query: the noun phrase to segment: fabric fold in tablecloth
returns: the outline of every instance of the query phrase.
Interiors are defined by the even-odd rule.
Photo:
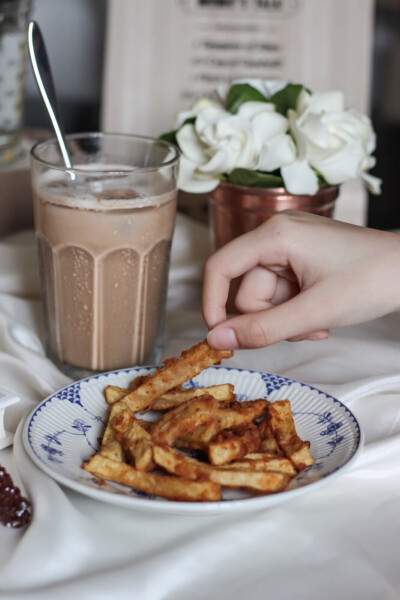
[[[263,600],[267,597],[306,599],[396,600],[400,597],[399,548],[400,455],[400,315],[396,314],[367,324],[332,332],[328,340],[320,342],[283,343],[258,351],[240,351],[226,364],[282,374],[306,382],[344,400],[356,414],[365,432],[365,450],[350,470],[323,488],[265,511],[234,517],[195,517],[138,512],[95,501],[58,485],[33,464],[22,446],[20,424],[14,447],[0,452],[0,461],[22,482],[35,507],[31,525],[23,531],[0,528],[0,599],[41,600],[80,598],[87,600],[140,598],[146,600],[221,599]],[[0,385],[18,395],[22,401],[12,425],[47,395],[70,381],[45,358],[37,278],[34,269],[34,235],[26,232],[0,243]],[[207,229],[179,216],[173,248],[164,354],[171,357],[204,337],[207,333],[200,311],[202,261],[209,251]]]

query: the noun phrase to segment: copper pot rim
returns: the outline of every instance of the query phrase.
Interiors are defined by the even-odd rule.
[[[229,202],[217,201],[210,197],[209,202],[210,206],[218,207],[219,210],[226,210],[230,213],[238,213],[259,215],[261,216],[270,217],[278,212],[274,206],[267,208],[263,208],[257,205],[255,206],[251,206],[235,205]],[[296,210],[318,214],[321,212],[326,211],[334,207],[336,200],[333,199],[323,203],[314,205],[308,204],[303,204],[296,206]],[[292,206],[288,206],[287,209],[293,208]]]
[[[221,181],[217,187],[212,191],[215,192],[220,188],[228,190],[240,191],[244,194],[256,195],[269,193],[272,196],[286,195],[296,197],[296,196],[303,197],[307,196],[308,197],[313,198],[317,196],[337,192],[339,189],[339,184],[334,185],[330,184],[325,184],[319,187],[315,195],[307,194],[292,194],[283,187],[268,187],[264,188],[251,186],[245,186],[228,182]]]

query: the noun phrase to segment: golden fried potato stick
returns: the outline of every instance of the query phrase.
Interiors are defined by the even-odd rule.
[[[206,341],[204,341],[183,352],[177,360],[176,358],[165,361],[164,367],[157,370],[153,375],[149,376],[143,384],[136,389],[128,393],[122,400],[129,407],[132,412],[136,412],[146,409],[151,409],[157,399],[167,392],[195,376],[209,366],[219,363],[222,359],[229,358],[233,355],[232,351],[217,350],[210,347]]]
[[[111,405],[120,400],[125,396],[131,391],[137,388],[145,382],[150,375],[141,375],[132,380],[130,384],[128,389],[116,386],[110,385],[105,388],[105,395],[107,403]]]
[[[134,460],[135,468],[141,471],[150,471],[155,468],[155,464],[153,458],[153,451],[154,445],[152,441],[145,438],[141,438],[129,447],[130,452]]]
[[[265,399],[245,402],[235,402],[234,407],[225,409],[219,406],[219,410],[210,417],[210,421],[197,427],[192,433],[188,433],[177,440],[174,444],[177,448],[207,451],[209,445],[212,441],[214,437],[224,429],[238,429],[250,423],[255,419],[259,418],[266,409],[269,403]]]
[[[290,404],[289,400],[281,400],[273,403],[269,406],[270,424],[273,432],[280,447],[288,458],[292,461],[298,471],[301,471],[314,462],[309,450],[310,442],[301,440],[296,431]]]
[[[253,491],[265,493],[270,493],[282,490],[287,486],[290,481],[290,476],[282,472],[265,472],[246,471],[238,469],[230,469],[216,468],[209,465],[188,457],[171,448],[160,446],[156,444],[154,448],[154,459],[157,464],[169,472],[183,477],[187,479],[197,480],[206,478],[214,482],[227,487],[234,488],[242,487]]]
[[[297,475],[297,472],[290,460],[285,457],[273,457],[275,458],[266,457],[262,459],[243,459],[232,462],[234,463],[227,464],[222,467],[215,467],[217,468],[242,470],[251,471],[272,471],[285,473],[293,477]]]
[[[210,443],[208,447],[208,455],[210,463],[214,465],[222,465],[244,457],[247,454],[258,451],[260,444],[260,436],[256,426],[252,422],[241,432],[232,433],[227,432],[223,432],[217,436],[217,440]]]
[[[191,433],[199,426],[211,420],[215,415],[219,408],[218,402],[215,398],[205,395],[188,401],[165,414],[152,425],[150,432],[153,440],[158,443],[164,443],[170,445],[187,433]]]
[[[187,389],[180,386],[169,391],[156,400],[153,406],[153,410],[168,410],[175,407],[191,398],[203,395],[208,394],[216,399],[221,403],[229,404],[235,400],[234,387],[232,384],[218,384],[220,385],[211,386],[203,388]],[[131,391],[128,389],[110,385],[105,388],[106,402],[111,405],[120,400]]]
[[[273,451],[277,455],[282,454],[277,441],[271,427],[269,416],[268,414],[259,425],[259,429],[261,441],[260,449],[264,452],[269,451]]]
[[[153,406],[153,410],[168,410],[177,406],[190,399],[206,394],[210,395],[221,403],[229,404],[235,400],[234,388],[232,384],[222,384],[203,388],[188,389],[182,388],[175,388],[164,394],[156,400]]]
[[[136,417],[136,420],[139,425],[147,431],[150,431],[150,429],[153,423],[154,422],[142,419]]]
[[[83,469],[102,479],[113,481],[121,484],[126,485],[139,491],[173,500],[193,502],[200,501],[217,501],[221,499],[221,490],[219,485],[210,481],[192,481],[181,478],[160,475],[139,471],[133,467],[124,463],[114,461],[99,454],[95,454],[83,465]]]
[[[153,442],[150,434],[138,421],[131,411],[122,403],[121,406],[123,407],[115,417],[110,420],[110,426],[117,432],[117,438],[124,450],[129,452],[134,460],[135,468],[139,470],[152,470],[155,466],[153,460]],[[120,406],[119,404],[113,406]]]
[[[260,399],[260,400],[241,402],[236,402],[234,408],[220,409],[216,416],[217,419],[221,426],[221,429],[237,429],[252,422],[254,420],[258,418],[266,411],[269,404],[267,400]]]
[[[199,426],[191,433],[186,434],[179,438],[174,442],[174,446],[181,449],[200,450],[207,452],[208,447],[212,440],[221,430],[221,424],[213,417],[204,424]]]
[[[130,392],[130,390],[125,388],[121,388],[117,386],[110,385],[105,388],[105,394],[106,400],[109,405],[112,405],[120,400]]]
[[[100,449],[100,453],[104,456],[114,460],[120,462],[124,461],[125,455],[123,449],[121,445],[117,439],[116,434],[114,430],[111,426],[112,419],[117,417],[126,408],[121,405],[115,405],[111,408],[108,422],[102,440]]]
[[[272,458],[277,458],[277,456],[275,452],[270,450],[268,450],[264,452],[255,452],[247,454],[243,457],[243,460],[264,460]],[[285,458],[282,452],[280,450],[280,454],[279,458],[283,457]]]

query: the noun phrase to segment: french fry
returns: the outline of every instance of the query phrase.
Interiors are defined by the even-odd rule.
[[[159,369],[140,386],[136,389],[131,391],[121,400],[134,412],[152,408],[155,401],[165,393],[187,381],[195,376],[208,366],[219,363],[222,359],[229,358],[233,355],[232,351],[217,350],[210,347],[205,340],[190,349],[181,353],[180,359],[170,359],[165,362],[164,368]]]
[[[157,464],[169,472],[183,477],[187,479],[198,480],[204,478],[224,486],[234,488],[242,487],[257,492],[270,493],[278,491],[287,486],[290,480],[290,476],[282,472],[265,472],[248,471],[237,469],[228,470],[221,468],[216,468],[209,465],[183,455],[174,449],[155,445],[154,450],[154,459]]]
[[[221,486],[247,489],[254,493],[268,494],[284,490],[297,473],[314,462],[309,451],[309,443],[301,440],[297,434],[289,401],[278,401],[272,404],[264,399],[237,402],[232,384],[222,384],[204,388],[186,389],[181,385],[208,366],[232,355],[228,352],[214,350],[204,341],[185,352],[178,358],[169,359],[152,374],[135,378],[127,388],[110,385],[105,388],[106,401],[110,406],[109,420],[103,436],[100,450],[82,467],[100,478],[117,482],[147,493],[178,501],[213,501],[221,499]],[[165,411],[156,421],[138,419],[135,413],[152,409]],[[193,459],[172,447],[188,450],[200,450],[208,456],[209,463]],[[158,467],[173,475],[148,472]],[[127,463],[131,458],[135,467]]]
[[[221,430],[221,424],[214,418],[212,418],[204,424],[199,426],[191,433],[186,434],[180,438],[179,438],[173,443],[176,447],[181,449],[200,450],[207,452],[208,447],[212,440]]]
[[[227,439],[221,438],[221,439],[211,443],[208,447],[208,455],[210,463],[214,465],[223,465],[233,461],[244,457],[245,455],[258,450],[260,445],[260,439],[258,429],[254,424],[250,424],[240,433],[230,435]]]
[[[198,426],[208,422],[218,410],[218,401],[210,396],[207,395],[192,399],[163,415],[151,428],[151,434],[154,441],[158,443],[165,443],[171,445],[186,433],[190,433],[195,430]]]
[[[227,464],[222,467],[217,467],[219,468],[252,471],[272,471],[284,473],[292,477],[296,476],[297,472],[290,460],[285,457],[277,457],[271,458],[267,457],[262,459],[244,459],[238,460],[233,463]]]
[[[237,429],[252,422],[254,420],[260,417],[266,410],[269,404],[266,400],[261,399],[259,400],[235,403],[235,409],[222,409],[217,413],[216,417],[221,426],[221,429]]]
[[[175,407],[192,398],[207,394],[213,397],[221,403],[229,404],[235,400],[235,395],[233,389],[233,385],[229,384],[223,384],[202,388],[189,389],[181,388],[175,388],[164,394],[156,400],[153,406],[153,410],[168,410]]]
[[[275,452],[270,450],[268,450],[264,452],[255,452],[247,454],[243,457],[243,460],[266,460],[272,458],[276,458],[277,456]],[[280,450],[280,457],[284,457],[283,453]]]
[[[101,446],[100,453],[104,456],[119,462],[123,462],[125,458],[125,454],[121,445],[117,439],[113,439],[106,444]]]
[[[179,448],[207,451],[209,445],[217,434],[225,429],[239,429],[257,419],[267,408],[268,402],[264,400],[257,400],[244,403],[240,402],[235,403],[235,408],[231,409],[219,408],[219,410],[211,416],[209,421],[204,424],[197,427],[192,433],[188,433],[176,441],[175,445]]]
[[[125,388],[121,388],[117,386],[110,385],[105,388],[105,394],[106,400],[109,405],[113,405],[114,404],[120,400],[129,393],[130,390]]]
[[[283,400],[272,403],[269,408],[270,420],[271,428],[280,447],[288,458],[292,461],[298,471],[301,471],[314,462],[309,450],[309,442],[301,440],[296,431],[290,404],[289,400]]]
[[[116,461],[122,462],[124,460],[125,456],[123,449],[121,445],[118,441],[114,430],[111,426],[112,419],[117,417],[125,408],[125,407],[118,405],[114,405],[110,411],[109,420],[104,433],[101,444],[100,451],[103,456],[107,457]]]
[[[150,433],[140,424],[131,411],[122,404],[122,408],[115,417],[111,419],[110,424],[113,429],[117,432],[117,438],[124,450],[129,452],[133,459],[136,469],[145,471],[153,469],[155,466],[153,460],[153,442]]]
[[[141,427],[145,429],[147,431],[149,431],[153,423],[150,421],[139,418],[136,417],[137,422],[141,425]]]
[[[272,451],[277,455],[281,453],[278,443],[271,428],[271,424],[270,422],[269,415],[263,419],[263,420],[259,425],[259,429],[261,441],[260,449],[264,452],[268,451]]]
[[[85,470],[102,479],[108,480],[123,484],[139,491],[173,500],[188,501],[194,502],[199,501],[216,501],[221,499],[221,490],[219,485],[210,481],[192,481],[181,478],[160,475],[139,471],[133,467],[124,463],[114,461],[99,454],[95,454],[82,466]]]
[[[129,450],[134,460],[135,468],[141,471],[149,471],[155,469],[155,464],[153,458],[153,451],[154,445],[152,441],[145,438],[141,438],[134,443],[129,446]]]
[[[167,392],[155,401],[153,408],[155,410],[168,410],[177,406],[183,403],[189,399],[203,395],[208,394],[218,400],[219,402],[229,404],[235,400],[235,396],[232,384],[222,384],[203,388],[187,389],[180,386]],[[117,386],[110,385],[105,388],[106,402],[111,405],[120,400],[129,394],[130,390],[125,388],[121,388]]]
[[[105,394],[107,403],[111,405],[120,400],[125,396],[130,393],[130,391],[136,389],[145,382],[149,375],[145,376],[138,376],[133,380],[129,386],[129,389],[123,388],[116,386],[110,385],[105,388]]]

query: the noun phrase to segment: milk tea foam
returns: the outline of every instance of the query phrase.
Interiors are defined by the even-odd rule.
[[[56,361],[94,371],[114,369],[153,361],[152,352],[160,333],[167,286],[169,257],[176,207],[176,192],[163,192],[162,174],[153,174],[160,179],[160,185],[151,185],[153,195],[146,196],[143,189],[118,188],[115,181],[103,181],[89,176],[83,186],[43,178],[36,186],[34,193],[35,222],[38,239],[42,284],[51,355]]]

